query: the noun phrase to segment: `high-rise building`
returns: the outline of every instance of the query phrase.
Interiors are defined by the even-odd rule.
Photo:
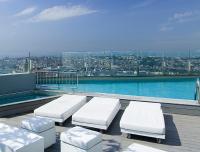
[[[188,64],[188,72],[191,72],[191,62],[190,51],[189,49],[189,53]]]
[[[30,51],[29,53],[29,57],[27,58],[26,58],[24,66],[24,72],[31,72],[32,70],[32,62],[30,56]]]
[[[28,58],[26,58],[24,66],[24,72],[29,72],[29,63]]]

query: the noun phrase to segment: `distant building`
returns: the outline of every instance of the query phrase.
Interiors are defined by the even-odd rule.
[[[24,66],[24,72],[29,72],[29,67],[28,58],[26,58]]]
[[[24,66],[24,72],[31,72],[32,70],[32,61],[28,58],[26,58]]]
[[[73,61],[78,59],[80,53],[74,52],[63,52],[62,55],[62,66],[66,68],[67,69],[68,69],[72,70],[74,67],[74,62]]]
[[[188,72],[191,72],[191,63],[189,59],[188,64]]]

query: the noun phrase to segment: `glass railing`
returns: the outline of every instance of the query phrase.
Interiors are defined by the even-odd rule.
[[[147,76],[168,75],[172,76],[181,75],[200,75],[200,57],[198,57],[198,54],[191,56],[191,54],[187,56],[184,53],[182,56],[158,55],[160,54],[155,55],[155,54],[150,55],[150,54],[146,55],[135,51],[123,52],[111,52],[107,51],[107,52],[96,53],[90,52],[67,52],[63,53],[62,58],[62,66],[63,70],[71,71],[75,70],[78,71],[80,76]]]
[[[29,72],[46,71],[72,72],[77,72],[79,76],[89,77],[96,76],[163,76],[167,75],[171,76],[184,75],[200,75],[200,54],[198,51],[182,52],[178,52],[174,54],[167,53],[160,52],[162,53],[135,51],[105,51],[103,52],[64,52],[55,56],[46,56],[38,57],[34,56],[28,57],[19,57],[13,58],[10,57],[0,58],[0,74]]]

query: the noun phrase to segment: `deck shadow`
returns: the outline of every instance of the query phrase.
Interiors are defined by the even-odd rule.
[[[106,130],[106,134],[111,135],[122,135],[120,128],[120,121],[122,116],[124,112],[123,110],[120,110],[117,114],[112,122],[109,127],[107,131]]]
[[[103,152],[120,152],[121,150],[121,143],[118,142],[114,140],[103,140]]]
[[[58,123],[56,123],[56,125],[65,127],[70,128],[74,127],[76,126],[71,123],[72,121],[72,116],[70,117],[61,124],[63,125],[61,125]]]
[[[44,152],[60,152],[61,151],[60,146],[60,133],[57,132],[56,135],[56,143],[53,145],[45,149]]]
[[[175,124],[173,120],[173,116],[168,114],[166,114],[164,115],[166,130],[166,138],[163,143],[163,144],[168,145],[177,146],[181,146],[181,142],[178,131]]]
[[[5,116],[0,117],[0,118],[4,118],[9,119],[9,118],[18,117],[26,115],[32,114],[32,112],[23,112],[21,113],[9,114]]]

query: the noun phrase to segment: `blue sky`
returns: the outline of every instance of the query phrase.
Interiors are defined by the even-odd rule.
[[[64,51],[114,51],[119,50],[123,51],[130,50],[137,50],[146,51],[151,50],[159,52],[176,51],[188,51],[189,48],[193,51],[200,51],[200,0],[0,0],[0,56],[9,55],[26,55],[29,50],[32,54],[37,55],[59,54]]]

